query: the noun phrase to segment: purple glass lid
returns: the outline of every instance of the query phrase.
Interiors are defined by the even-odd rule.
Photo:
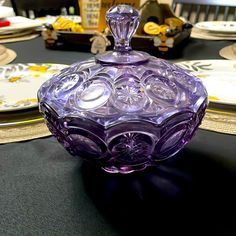
[[[149,58],[149,54],[145,53],[146,52],[133,51],[130,44],[131,43],[131,39],[137,28],[139,24],[140,17],[139,12],[135,9],[127,5],[118,5],[114,6],[107,12],[106,17],[107,24],[113,36],[114,40],[114,49],[115,50],[96,55],[95,58],[100,62],[110,64],[128,64],[141,63],[147,61]]]

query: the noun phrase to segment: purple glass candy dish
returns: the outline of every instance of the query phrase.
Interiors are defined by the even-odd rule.
[[[132,51],[130,44],[131,37],[137,28],[140,16],[137,10],[127,5],[118,5],[111,8],[106,15],[107,23],[114,38],[115,43],[114,50],[99,54],[87,61],[76,63],[65,69],[44,83],[38,92],[39,106],[40,110],[44,116],[49,129],[58,140],[71,154],[96,163],[106,171],[112,173],[129,173],[137,170],[141,170],[150,165],[155,165],[173,155],[183,148],[191,139],[203,118],[207,104],[207,92],[201,81],[181,68],[166,61],[152,56],[144,52]]]

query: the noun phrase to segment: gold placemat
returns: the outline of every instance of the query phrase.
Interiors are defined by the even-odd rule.
[[[228,134],[231,134],[236,135],[236,114],[234,113],[228,112],[224,112],[211,110],[207,110],[207,111],[204,117],[201,125],[200,128],[212,131]]]
[[[6,143],[24,141],[39,138],[44,137],[52,135],[51,134],[48,129],[43,120],[41,121],[35,122],[22,125],[9,126],[3,127],[0,128],[0,142],[1,144]]]
[[[0,53],[0,66],[6,65],[10,63],[15,59],[17,55],[15,51],[11,49],[6,48],[2,45],[0,45],[0,49],[4,47],[5,50],[3,54]]]
[[[219,51],[219,55],[224,58],[231,60],[236,60],[236,44],[232,44],[232,45],[227,46],[223,48]]]

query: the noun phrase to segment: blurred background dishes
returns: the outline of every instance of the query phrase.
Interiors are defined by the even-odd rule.
[[[0,34],[1,35],[12,33],[15,33],[23,30],[30,29],[35,29],[38,27],[42,26],[43,23],[41,21],[35,20],[30,19],[25,17],[19,16],[16,16],[12,17],[8,17],[7,19],[10,23],[10,25],[5,27],[1,27]]]
[[[4,6],[0,6],[0,19],[3,18],[15,16],[15,14],[13,8]]]
[[[21,41],[32,39],[39,36],[41,32],[41,27],[44,23],[38,20],[33,20],[25,17],[19,16],[11,16],[13,17],[8,17],[3,19],[7,21],[10,23],[9,26],[0,27],[0,44],[12,42]]]
[[[199,22],[195,24],[195,27],[199,29],[208,31],[212,32],[223,33],[230,33],[228,34],[236,33],[236,21],[205,21],[203,22]]]
[[[11,38],[24,36],[29,34],[34,33],[34,30],[30,29],[28,30],[24,30],[14,33],[16,32],[10,32],[5,34],[1,34],[0,32],[0,39],[6,39]]]
[[[191,37],[196,38],[206,39],[211,40],[235,40],[236,38],[236,21],[202,21],[204,22],[199,22],[194,25],[191,35]]]

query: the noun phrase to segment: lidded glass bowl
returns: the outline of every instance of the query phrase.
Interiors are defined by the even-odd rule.
[[[207,104],[207,92],[201,81],[181,68],[164,60],[151,56],[145,52],[133,51],[130,45],[131,38],[138,26],[140,16],[137,10],[127,5],[117,5],[108,10],[106,17],[107,23],[114,38],[115,43],[114,50],[106,52],[86,61],[76,63],[65,69],[44,83],[38,91],[39,107],[45,118],[48,128],[58,140],[71,154],[96,163],[106,171],[112,173],[129,173],[136,170],[141,170],[150,165],[154,165],[177,153],[189,142],[200,124],[204,115]]]

